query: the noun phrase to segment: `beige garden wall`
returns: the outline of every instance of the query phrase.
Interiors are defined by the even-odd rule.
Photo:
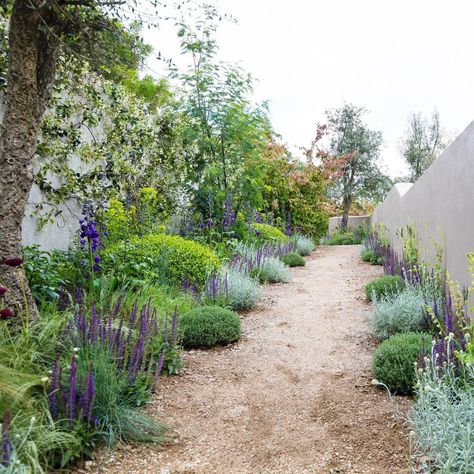
[[[402,183],[395,185],[382,203],[376,208],[371,217],[371,225],[382,223],[386,225],[395,248],[401,251],[401,243],[396,234],[398,228],[413,222],[418,232],[420,247],[425,259],[433,262],[433,238],[443,249],[443,259],[450,276],[464,285],[470,285],[470,276],[468,270],[467,253],[474,252],[474,121],[457,138],[451,145],[414,184]]]
[[[359,227],[365,227],[369,226],[370,216],[349,216],[347,225],[348,229],[355,229]],[[330,217],[329,220],[328,231],[328,235],[331,236],[334,232],[340,225],[342,217]]]

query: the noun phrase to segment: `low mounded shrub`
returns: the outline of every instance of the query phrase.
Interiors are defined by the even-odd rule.
[[[384,275],[366,284],[365,289],[365,293],[368,300],[377,300],[383,297],[387,297],[394,296],[402,291],[405,286],[405,282],[400,276],[396,275]]]
[[[211,347],[217,345],[225,345],[238,340],[241,334],[241,322],[238,314],[228,309],[217,306],[201,306],[190,311],[181,316],[179,324],[179,329],[182,345],[186,348],[190,348]]]
[[[383,262],[381,257],[377,257],[372,249],[363,249],[361,252],[361,258],[362,260],[373,264],[374,265],[382,265]]]
[[[426,324],[424,316],[425,298],[420,288],[410,285],[394,297],[383,297],[379,300],[374,300],[374,307],[372,315],[368,322],[373,336],[380,340],[386,339],[391,336],[400,333],[415,332],[424,330]]]
[[[299,234],[297,234],[292,237],[292,241],[293,241],[296,247],[296,252],[303,256],[307,256],[315,249],[315,245],[312,239],[306,236]]]
[[[257,268],[251,273],[258,278],[260,282],[277,283],[287,283],[291,281],[291,272],[288,266],[279,259],[274,257],[267,257],[262,260],[262,264],[260,268]]]
[[[284,255],[280,258],[282,262],[290,267],[305,266],[305,261],[303,257],[298,253],[289,253]]]
[[[326,243],[328,245],[352,245],[357,243],[355,240],[354,234],[351,232],[337,232],[339,233],[334,233],[331,237]]]
[[[165,283],[181,286],[185,278],[202,286],[205,282],[208,273],[220,266],[218,257],[212,250],[201,244],[175,235],[159,234],[152,234],[141,237],[135,237],[129,242],[116,244],[104,252],[104,264],[114,269],[116,273],[139,279],[159,280]]]
[[[289,237],[284,234],[280,229],[275,227],[268,224],[259,223],[255,223],[251,225],[256,232],[259,240],[270,241],[288,241]]]
[[[409,394],[413,392],[413,388],[416,380],[415,362],[422,351],[429,352],[431,348],[431,335],[422,333],[407,333],[393,336],[381,343],[375,351],[373,356],[372,367],[375,378],[387,386],[391,392],[399,394]]]

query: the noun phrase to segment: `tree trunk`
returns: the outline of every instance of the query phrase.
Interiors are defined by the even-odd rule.
[[[350,208],[352,203],[352,196],[344,196],[343,203],[343,214],[340,227],[341,227],[341,230],[345,231],[347,228],[349,213]]]
[[[16,0],[10,19],[8,67],[6,105],[0,137],[0,224],[2,238],[0,240],[0,284],[8,289],[5,298],[6,306],[23,313],[28,312],[30,316],[37,315],[37,310],[22,267],[12,267],[4,263],[6,259],[22,256],[22,223],[27,202],[33,181],[33,158],[36,150],[37,138],[40,129],[42,117],[49,99],[56,61],[57,42],[54,36],[44,26],[44,16],[22,0]]]

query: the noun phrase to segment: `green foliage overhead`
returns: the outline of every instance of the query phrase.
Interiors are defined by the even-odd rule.
[[[183,346],[188,348],[211,347],[217,345],[225,345],[237,341],[240,337],[241,331],[240,327],[241,325],[239,315],[225,308],[217,306],[202,306],[182,315],[179,323],[181,338]]]
[[[392,336],[381,344],[376,350],[373,356],[373,361],[372,365],[375,378],[387,386],[391,392],[399,394],[408,394],[412,393],[416,379],[415,363],[422,352],[427,353],[431,350],[431,335],[422,333],[407,333]]]

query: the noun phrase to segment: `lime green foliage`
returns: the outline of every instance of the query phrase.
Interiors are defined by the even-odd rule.
[[[147,282],[137,288],[127,290],[121,289],[113,294],[109,306],[113,308],[120,298],[121,304],[121,309],[130,312],[135,304],[139,307],[149,303],[154,310],[156,310],[159,316],[171,315],[176,308],[178,314],[182,314],[192,309],[198,304],[193,296],[188,293],[184,293],[179,289],[164,285],[159,285],[151,282]]]
[[[218,258],[212,250],[205,246],[193,241],[187,240],[179,236],[160,234],[150,234],[143,237],[132,238],[129,243],[120,243],[111,247],[104,252],[104,265],[114,269],[117,273],[141,280],[153,280],[167,282],[172,285],[181,286],[185,278],[200,285],[205,283],[207,275],[210,271],[219,267],[220,263]]]
[[[365,293],[368,300],[379,299],[382,297],[394,296],[402,291],[405,286],[405,282],[400,276],[396,275],[385,275],[372,281],[365,285]]]
[[[238,340],[241,334],[241,322],[238,314],[228,309],[216,306],[202,306],[182,315],[179,322],[180,333],[183,346],[187,348],[202,347],[211,347],[217,345],[225,345]]]
[[[291,267],[301,266],[305,266],[305,262],[306,263],[304,259],[300,254],[296,253],[291,253],[284,255],[280,258],[282,262]]]
[[[406,333],[392,336],[381,344],[375,351],[373,358],[372,366],[375,378],[380,382],[386,385],[390,391],[399,394],[411,394],[416,380],[415,363],[418,357],[423,352],[428,354],[431,349],[431,335],[422,333]]]
[[[268,224],[259,223],[255,223],[251,225],[257,233],[260,240],[267,241],[288,241],[289,237],[284,234],[281,230],[275,227]]]
[[[417,232],[414,224],[409,224],[402,228],[398,228],[397,235],[401,241],[403,249],[403,255],[405,260],[409,266],[419,265],[420,259],[419,242]]]

